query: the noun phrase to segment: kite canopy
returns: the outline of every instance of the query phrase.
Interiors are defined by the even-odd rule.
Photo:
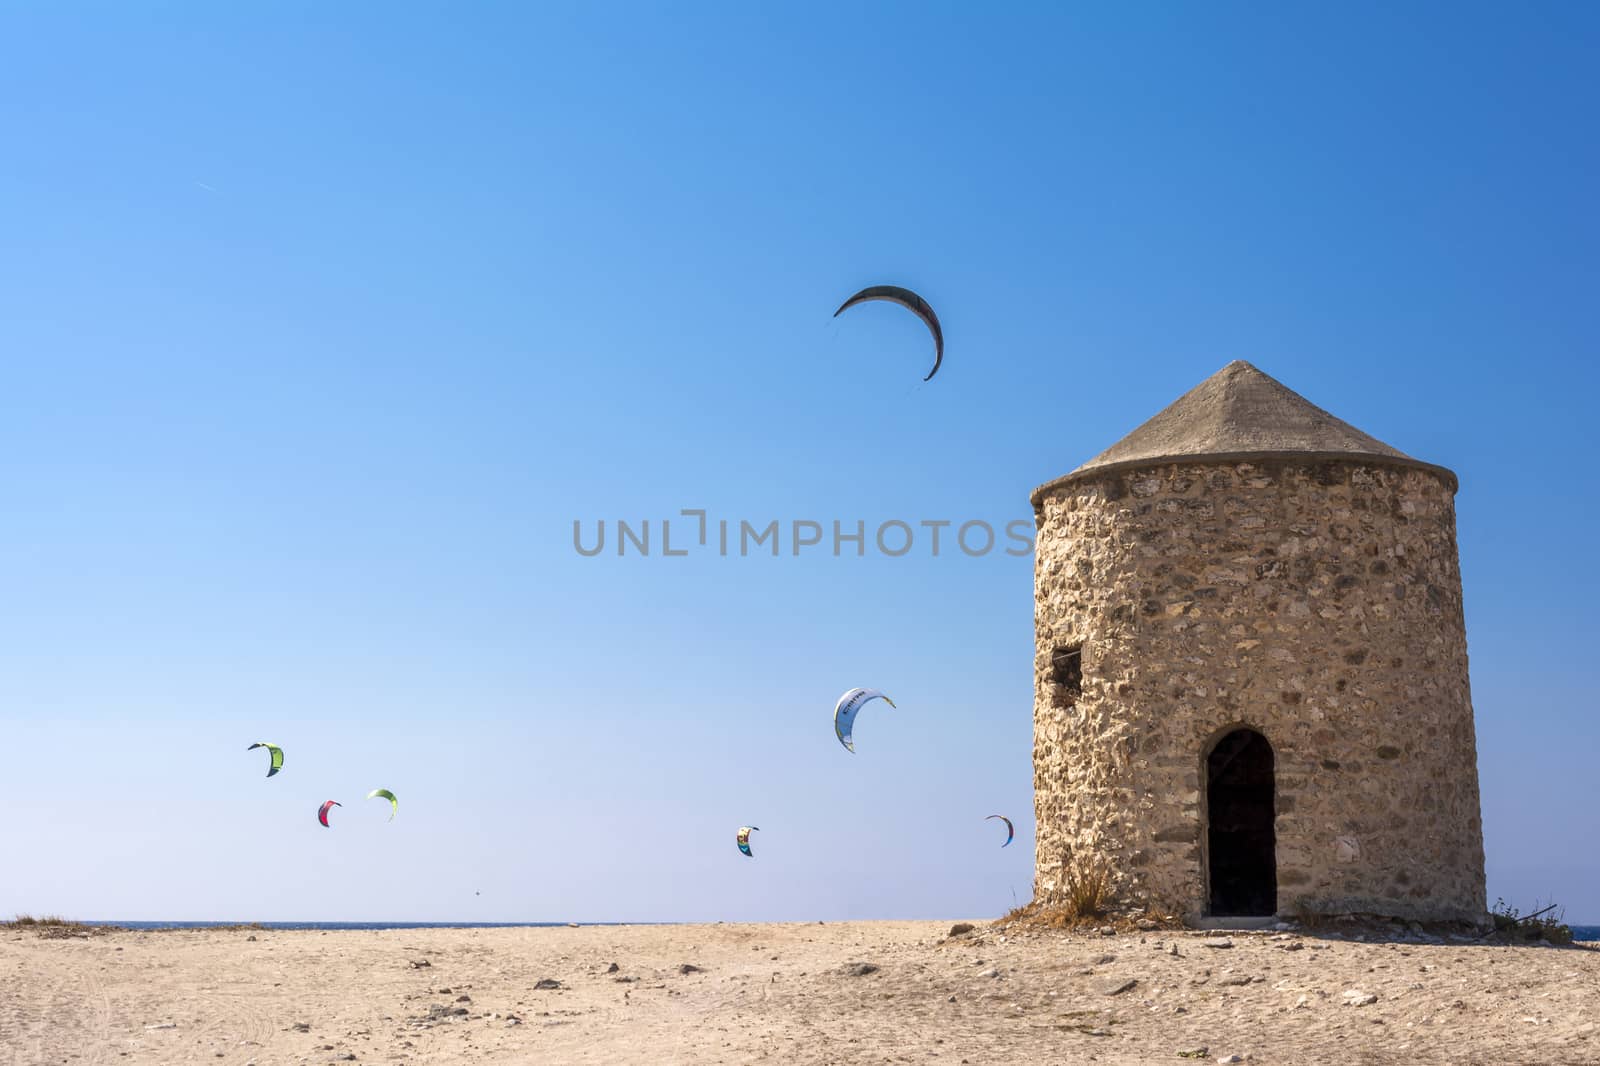
[[[856,304],[877,300],[892,302],[906,308],[919,316],[932,334],[936,348],[936,358],[933,368],[924,380],[930,380],[942,364],[943,346],[942,329],[938,319],[930,305],[915,292],[898,286],[882,285],[864,288],[845,301],[835,313],[834,318]]]
[[[328,800],[323,803],[320,808],[318,814],[318,818],[321,824],[325,827],[330,827],[328,816],[331,808],[335,806],[342,806],[342,804],[332,800]]]
[[[985,820],[999,819],[1005,823],[1008,834],[1006,841],[1002,845],[1002,847],[1008,846],[1012,841],[1014,837],[1014,828],[1010,819],[1002,815],[995,815],[987,816]]]
[[[874,699],[882,699],[892,707],[896,707],[891,699],[878,690],[859,688],[853,688],[842,695],[836,705],[834,720],[836,735],[841,743],[847,750],[854,752],[852,735],[853,723],[857,714],[864,704]]]
[[[249,746],[247,750],[254,750],[258,748],[265,748],[269,751],[270,759],[270,767],[266,776],[271,777],[282,769],[284,761],[283,750],[278,746],[264,742],[258,742]]]
[[[379,788],[373,790],[367,794],[366,799],[379,798],[383,798],[389,800],[392,808],[389,820],[393,820],[398,808],[397,798],[392,792],[386,789]]]
[[[742,826],[737,830],[736,840],[738,848],[746,857],[753,857],[749,842],[751,831],[759,831],[759,827],[749,826]]]

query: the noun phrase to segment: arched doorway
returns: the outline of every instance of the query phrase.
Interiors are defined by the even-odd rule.
[[[1239,728],[1220,738],[1207,758],[1208,839],[1210,914],[1218,916],[1264,916],[1276,913],[1275,812],[1274,753],[1266,738],[1252,729]]]

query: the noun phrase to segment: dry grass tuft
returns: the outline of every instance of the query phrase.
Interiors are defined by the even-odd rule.
[[[1074,859],[1064,866],[1060,889],[1064,906],[1074,917],[1091,918],[1103,915],[1111,898],[1111,868],[1103,858],[1092,857],[1084,860]]]
[[[1109,924],[1135,928],[1136,916],[1118,916],[1114,921],[1106,922],[1112,901],[1112,879],[1110,866],[1102,857],[1073,858],[1063,865],[1054,900],[1047,903],[1036,900],[1014,910],[999,919],[998,926],[1019,925],[1034,929],[1063,930],[1085,926]]]
[[[1564,922],[1564,908],[1559,908],[1554,904],[1524,916],[1500,897],[1491,911],[1495,934],[1513,942],[1520,941],[1530,942],[1541,941],[1560,946],[1573,944],[1573,932]]]
[[[61,939],[101,935],[113,927],[91,925],[57,916],[36,917],[28,915],[19,915],[9,922],[0,922],[0,929],[35,931],[42,939]]]

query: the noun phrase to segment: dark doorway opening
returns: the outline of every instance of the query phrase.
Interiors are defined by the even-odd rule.
[[[1274,813],[1274,754],[1264,736],[1250,729],[1238,729],[1221,738],[1207,758],[1210,913],[1217,916],[1268,916],[1276,913],[1276,883]]]

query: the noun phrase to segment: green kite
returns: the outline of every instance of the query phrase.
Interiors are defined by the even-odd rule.
[[[380,788],[370,791],[366,798],[370,799],[375,798],[384,798],[389,800],[392,808],[389,820],[393,820],[398,808],[398,804],[396,796],[390,790]]]
[[[257,748],[266,748],[270,755],[270,767],[266,776],[270,777],[281,771],[284,761],[284,753],[280,747],[266,742],[258,742],[251,745],[247,750],[253,750]]]

